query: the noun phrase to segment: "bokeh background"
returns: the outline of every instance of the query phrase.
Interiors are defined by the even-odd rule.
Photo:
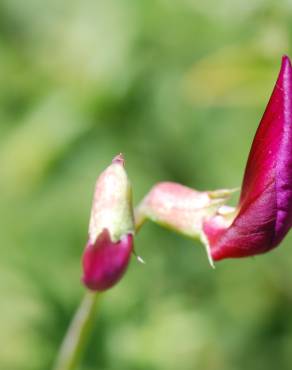
[[[80,258],[86,239],[93,188],[96,177],[118,152],[124,152],[136,204],[155,182],[163,180],[177,181],[198,189],[214,189],[240,185],[251,141],[276,78],[282,54],[291,53],[292,29],[292,1],[268,0],[155,0],[65,0],[39,1],[0,0],[0,204],[1,213],[0,276],[0,368],[7,370],[49,370],[71,317],[85,291],[80,283]],[[148,223],[136,238],[136,250],[148,262],[142,266],[133,259],[126,278],[103,298],[90,342],[80,370],[226,370],[291,369],[292,357],[292,234],[276,251],[260,257],[220,262],[215,270],[211,270],[202,245]]]

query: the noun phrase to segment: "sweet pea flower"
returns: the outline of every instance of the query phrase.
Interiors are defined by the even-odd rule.
[[[121,154],[113,159],[112,164],[98,177],[96,185],[91,214],[89,229],[89,238],[83,256],[83,276],[82,280],[86,287],[94,291],[103,291],[108,289],[115,285],[121,278],[127,269],[133,249],[134,222],[132,205],[131,188],[124,166],[124,160]]]
[[[239,203],[234,212],[228,213],[228,217],[219,211],[213,216],[205,220],[203,227],[209,246],[212,259],[217,260],[250,256],[264,253],[276,247],[282,240],[289,230],[292,224],[292,70],[291,63],[288,57],[284,55],[278,78],[270,99],[254,138],[245,170]]]

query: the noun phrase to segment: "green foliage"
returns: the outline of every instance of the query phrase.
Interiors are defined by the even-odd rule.
[[[282,54],[291,52],[291,2],[276,1],[148,0],[75,0],[71,1],[3,0],[0,4],[0,204],[1,208],[0,285],[0,368],[7,370],[45,370],[50,368],[61,340],[83,292],[80,282],[80,258],[86,239],[93,187],[97,176],[118,152],[124,152],[136,204],[155,182],[163,180],[178,181],[201,190],[239,186],[252,138],[274,83]],[[291,236],[280,247],[269,255],[243,260],[220,262],[215,271],[210,269],[203,246],[147,223],[136,239],[136,250],[146,261],[147,265],[139,265],[134,259],[124,280],[104,297],[94,333],[83,362],[83,370],[101,369],[106,370],[239,370],[276,369],[287,370],[291,368],[292,320],[291,316],[292,290],[290,286],[292,257]]]

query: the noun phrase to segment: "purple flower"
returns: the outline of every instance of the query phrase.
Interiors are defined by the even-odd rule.
[[[278,245],[292,226],[292,70],[291,63],[288,57],[284,55],[280,72],[271,97],[257,131],[251,148],[244,175],[239,203],[236,209],[234,219],[228,220],[222,215],[218,214],[204,221],[204,232],[208,239],[211,255],[214,260],[220,260],[226,258],[235,258],[255,255],[267,252]]]
[[[83,256],[83,275],[82,282],[90,289],[96,291],[102,291],[108,289],[117,283],[121,278],[125,272],[128,266],[133,248],[134,221],[133,216],[131,193],[131,187],[125,170],[123,157],[120,155],[115,157],[112,163],[100,176],[97,181],[95,191],[92,208],[89,229],[89,238]]]

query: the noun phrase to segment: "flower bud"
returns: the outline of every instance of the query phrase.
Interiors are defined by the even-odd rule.
[[[278,245],[292,226],[292,68],[289,58],[285,56],[282,61],[281,69],[271,97],[256,133],[246,166],[239,203],[231,219],[219,214],[206,220],[204,224],[204,231],[210,247],[211,255],[214,260],[251,256],[267,252]]]
[[[84,252],[83,259],[83,276],[82,281],[90,290],[102,291],[110,288],[118,282],[125,272],[129,263],[131,254],[133,250],[134,220],[133,215],[131,187],[124,166],[124,160],[121,154],[113,159],[112,163],[99,177],[96,183],[89,228],[89,239]]]

